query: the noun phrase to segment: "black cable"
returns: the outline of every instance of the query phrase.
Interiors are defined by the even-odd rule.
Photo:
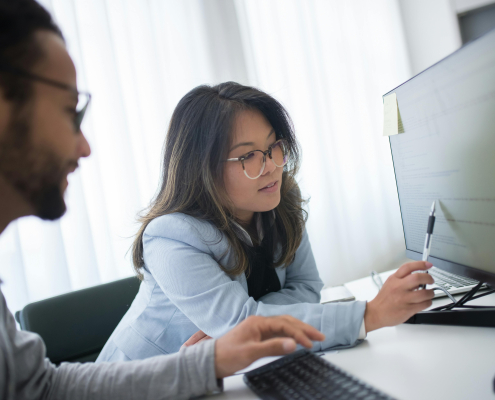
[[[484,283],[480,282],[468,292],[460,299],[456,302],[451,303],[446,305],[440,306],[428,311],[434,311],[451,310],[454,308],[494,308],[491,306],[476,306],[464,305],[466,302],[477,299],[490,294],[495,293],[495,290],[490,290],[484,293],[474,296],[479,289],[480,289],[483,284]]]
[[[481,282],[479,282],[467,295],[465,299],[464,298],[460,298],[462,299],[458,301],[459,305],[462,305],[471,300],[472,298],[481,287],[484,284]]]
[[[462,306],[463,304],[471,299],[483,284],[484,283],[480,282],[478,284],[467,293],[459,300],[454,304],[452,304],[446,307],[447,310],[450,310],[456,307]]]

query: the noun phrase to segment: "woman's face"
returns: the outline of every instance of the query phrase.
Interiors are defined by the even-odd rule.
[[[234,215],[244,223],[250,223],[255,212],[269,211],[277,207],[280,201],[280,189],[282,182],[283,168],[277,167],[267,154],[264,172],[256,179],[250,179],[245,175],[240,161],[225,162],[223,177],[226,190],[229,197],[234,206]],[[236,158],[254,150],[266,151],[277,139],[272,127],[262,113],[256,110],[243,110],[236,118],[234,125],[233,138],[227,158]]]

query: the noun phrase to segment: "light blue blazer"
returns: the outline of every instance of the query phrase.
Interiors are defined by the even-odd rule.
[[[287,268],[280,267],[276,269],[282,290],[266,294],[257,301],[249,296],[245,275],[231,276],[219,268],[219,263],[227,268],[233,268],[233,256],[225,236],[212,224],[181,213],[174,213],[154,219],[145,230],[143,237],[145,267],[143,269],[144,280],[137,295],[130,308],[105,345],[97,361],[116,361],[142,359],[157,355],[175,353],[188,338],[199,330],[214,338],[222,336],[250,315],[271,316],[285,314],[291,315],[315,327],[327,336],[324,342],[315,344],[313,350],[351,347],[360,342],[358,338],[365,311],[366,302],[355,302],[319,304],[321,289],[323,285],[318,273],[306,230],[294,260]]]

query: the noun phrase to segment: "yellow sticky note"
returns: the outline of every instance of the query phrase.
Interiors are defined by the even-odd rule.
[[[388,136],[395,135],[399,133],[398,128],[399,123],[398,114],[397,97],[395,93],[392,93],[384,98],[384,121],[383,136]]]

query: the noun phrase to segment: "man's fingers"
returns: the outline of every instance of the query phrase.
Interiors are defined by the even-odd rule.
[[[256,360],[262,357],[284,355],[295,351],[298,343],[308,348],[313,348],[313,340],[324,340],[324,336],[313,327],[289,316],[266,317],[250,316],[216,342],[215,359],[215,372],[217,377],[224,377],[245,367]],[[237,352],[232,350],[238,348]]]
[[[278,318],[286,320],[289,324],[289,326],[299,329],[304,332],[304,334],[312,340],[317,341],[323,341],[326,336],[317,329],[310,325],[301,321],[301,320],[295,318],[289,315],[283,315]]]
[[[422,273],[415,273],[408,276],[407,276],[403,279],[405,287],[405,289],[410,290],[416,289],[417,288],[421,285],[429,284],[433,284],[434,283],[434,279],[433,278],[430,274]]]
[[[311,348],[313,344],[310,338],[306,336],[305,332],[300,329],[290,326],[287,322],[282,322],[276,325],[279,326],[274,326],[272,332],[272,337],[284,336],[287,337],[292,338],[298,343],[308,348]]]
[[[323,340],[325,336],[318,335],[314,328],[302,322],[296,323],[289,318],[283,317],[278,318],[271,318],[266,320],[262,334],[262,339],[264,340],[280,336],[291,337],[298,343],[308,348],[312,347],[312,338],[315,337],[313,340]],[[309,334],[305,333],[309,331]]]
[[[321,332],[319,331],[315,328],[310,326],[311,330],[306,327],[305,326],[303,330],[305,333],[311,340],[316,341],[320,341],[320,342],[325,340],[325,335]]]
[[[248,350],[251,357],[253,361],[263,357],[285,355],[291,353],[296,350],[296,343],[293,339],[289,338],[273,338],[268,340],[256,343],[251,344]]]
[[[432,267],[434,265],[430,263],[422,261],[418,261],[414,262],[410,262],[403,265],[396,271],[395,276],[399,278],[403,278],[408,275],[412,273],[413,271],[422,270],[426,270]]]

